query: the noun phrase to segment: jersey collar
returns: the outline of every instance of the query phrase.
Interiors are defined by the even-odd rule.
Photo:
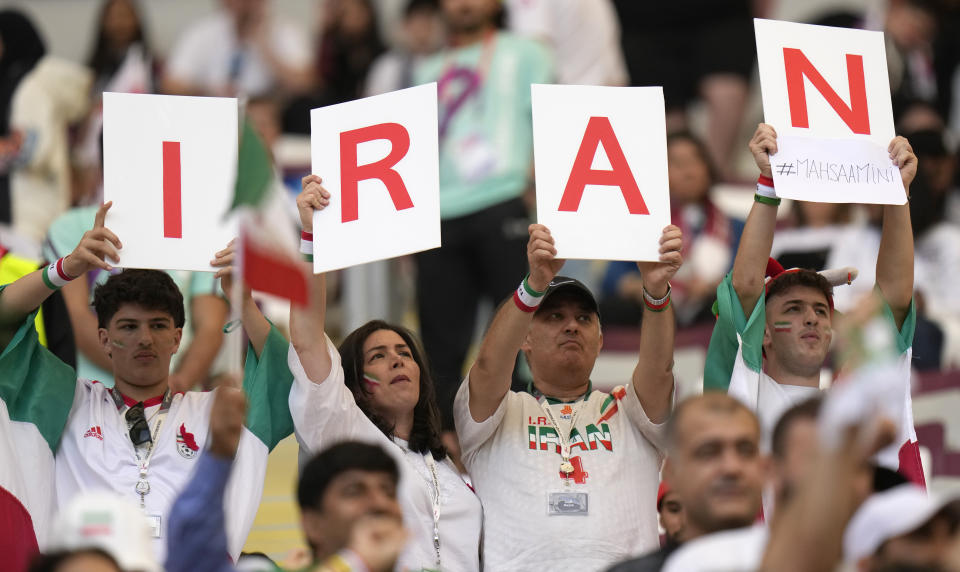
[[[592,380],[588,380],[588,386],[584,395],[575,399],[566,401],[548,396],[546,396],[538,389],[534,386],[532,380],[529,380],[526,385],[525,392],[528,393],[538,400],[542,397],[544,397],[549,405],[552,405],[566,403],[574,403],[580,400],[587,401],[593,390],[592,385]]]

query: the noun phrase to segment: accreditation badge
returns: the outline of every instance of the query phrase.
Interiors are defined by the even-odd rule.
[[[151,538],[161,538],[161,515],[157,514],[147,514],[146,517],[148,525],[150,530]]]
[[[458,173],[463,180],[469,183],[476,183],[484,180],[493,174],[497,161],[497,156],[495,151],[486,136],[477,131],[457,141],[454,157]]]
[[[584,516],[588,515],[588,493],[585,491],[568,489],[564,490],[548,492],[547,505],[547,512],[548,516]]]

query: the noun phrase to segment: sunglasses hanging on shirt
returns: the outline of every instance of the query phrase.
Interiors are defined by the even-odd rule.
[[[125,414],[126,421],[131,424],[129,431],[129,436],[135,447],[152,441],[150,429],[145,416],[143,403],[140,402],[129,408]]]

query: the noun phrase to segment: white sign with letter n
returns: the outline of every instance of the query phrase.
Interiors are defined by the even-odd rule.
[[[550,85],[532,85],[535,172],[538,222],[550,228],[559,258],[642,261],[659,260],[659,241],[663,228],[670,223],[664,103],[661,87],[613,87]]]
[[[235,218],[224,219],[233,199],[238,150],[238,105],[236,99],[135,94],[103,93],[104,201],[114,201],[104,224],[118,235],[124,247],[120,252],[119,267],[203,271],[215,271],[208,261],[238,233]]]
[[[778,152],[770,159],[778,197],[824,202],[904,204],[906,197],[898,169],[889,157],[887,147],[895,135],[883,34],[877,32],[754,19],[765,122],[773,126],[777,133]]]
[[[321,177],[332,196],[328,207],[313,214],[314,273],[319,273],[412,253],[440,246],[438,135],[436,83],[424,85],[349,102],[311,110],[311,149],[313,173]]]

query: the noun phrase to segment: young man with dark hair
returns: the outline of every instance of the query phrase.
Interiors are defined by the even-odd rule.
[[[193,469],[201,448],[207,442],[211,400],[216,392],[174,392],[169,388],[170,360],[179,348],[184,320],[183,298],[167,273],[151,270],[127,270],[115,275],[96,290],[94,303],[98,313],[100,343],[110,358],[116,385],[109,389],[95,380],[83,379],[38,344],[33,319],[36,308],[59,287],[93,269],[112,270],[109,260],[115,260],[122,245],[118,237],[103,225],[109,203],[99,209],[95,223],[69,255],[0,289],[0,426],[10,429],[0,435],[0,488],[0,514],[28,513],[41,550],[45,547],[48,521],[55,508],[52,497],[62,506],[83,491],[105,489],[138,504],[151,523],[157,557],[161,562],[166,548],[167,519],[171,505]],[[244,388],[252,397],[237,458],[237,476],[229,488],[229,555],[237,558],[258,508],[270,448],[293,431],[287,401],[292,378],[285,368],[286,341],[265,347],[268,337],[280,335],[259,325],[246,327],[252,342]]]
[[[834,321],[832,291],[829,282],[816,272],[802,269],[783,270],[778,263],[769,258],[779,202],[773,184],[770,155],[777,152],[776,134],[770,125],[760,124],[748,145],[761,172],[756,198],[747,220],[732,270],[717,289],[717,322],[711,338],[704,374],[704,389],[726,390],[749,405],[757,413],[764,431],[764,444],[768,445],[771,432],[780,414],[794,404],[818,394],[821,374],[832,340]],[[876,289],[884,301],[883,313],[899,352],[898,374],[904,385],[902,432],[892,449],[880,453],[886,462],[922,483],[918,449],[911,439],[913,414],[909,411],[910,367],[915,319],[913,299],[913,270],[914,260],[909,203],[884,206],[881,239],[876,268]],[[917,167],[917,159],[905,137],[895,137],[887,148],[891,162],[898,167],[907,198]]]
[[[345,441],[328,448],[315,456],[304,466],[297,488],[297,497],[301,512],[301,527],[311,549],[313,562],[308,569],[318,572],[378,572],[392,570],[406,540],[397,493],[399,469],[392,457],[379,446],[351,441]],[[241,391],[225,388],[215,400],[211,417],[211,446],[201,457],[195,474],[175,503],[171,512],[170,539],[179,549],[170,553],[165,565],[166,572],[233,572],[235,567],[223,557],[226,545],[224,505],[226,484],[232,470],[243,423],[246,402]]]

